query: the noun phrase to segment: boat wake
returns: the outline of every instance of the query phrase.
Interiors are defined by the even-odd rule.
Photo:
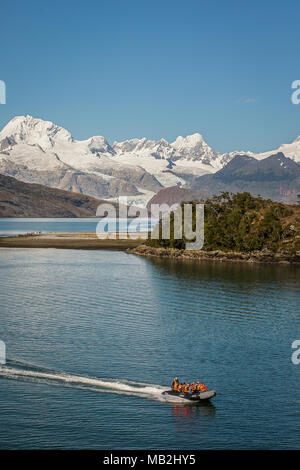
[[[167,401],[178,402],[185,401],[180,398],[166,395],[162,395],[162,391],[168,390],[166,386],[124,380],[110,379],[106,379],[70,374],[65,372],[48,369],[38,366],[14,360],[9,360],[6,365],[0,367],[0,377],[11,379],[41,383],[51,385],[57,385],[87,390],[100,393],[110,393],[128,395],[165,402]]]

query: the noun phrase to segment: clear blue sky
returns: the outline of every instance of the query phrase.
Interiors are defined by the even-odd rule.
[[[214,149],[223,152],[238,149],[264,151],[293,140],[300,134],[300,105],[291,104],[291,83],[300,78],[300,1],[239,1],[153,0],[59,1],[13,0],[1,4],[1,46],[0,79],[7,83],[7,105],[0,105],[0,125],[1,129],[14,115],[28,114],[52,121],[66,128],[78,139],[87,138],[93,135],[103,135],[111,142],[135,137],[164,138],[171,142],[176,136],[200,132]]]

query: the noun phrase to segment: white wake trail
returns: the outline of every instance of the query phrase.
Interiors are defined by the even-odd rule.
[[[60,384],[67,386],[80,387],[87,387],[89,390],[101,392],[107,392],[138,396],[148,398],[157,399],[161,401],[166,401],[167,397],[162,395],[162,392],[168,388],[159,385],[125,381],[121,381],[110,379],[102,379],[69,374],[62,372],[43,372],[36,370],[31,370],[2,366],[0,369],[0,377],[23,380],[28,380],[41,383]]]

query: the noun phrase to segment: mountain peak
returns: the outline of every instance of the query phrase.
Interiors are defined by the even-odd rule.
[[[92,154],[93,153],[109,153],[113,155],[115,153],[113,149],[108,142],[103,136],[94,136],[89,139],[85,142],[88,142],[88,147]]]
[[[186,137],[178,136],[174,142],[171,145],[176,148],[181,148],[182,146],[186,146],[193,147],[197,145],[202,143],[206,144],[202,135],[198,133],[193,133],[195,134],[187,135]]]
[[[12,140],[16,143],[26,143],[30,145],[34,145],[38,144],[44,150],[52,148],[54,140],[69,142],[73,141],[71,134],[65,129],[56,125],[50,121],[45,121],[28,115],[26,116],[18,116],[12,119],[3,129],[0,133],[0,141],[6,138]]]

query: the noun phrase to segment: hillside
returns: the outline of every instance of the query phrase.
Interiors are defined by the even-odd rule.
[[[204,229],[205,239],[203,250],[211,251],[216,250],[242,252],[248,252],[268,250],[273,252],[284,251],[295,252],[300,250],[300,205],[287,205],[256,197],[246,192],[235,194],[225,193],[213,197],[205,202],[205,216]],[[171,219],[171,240],[151,240],[147,243],[153,247],[162,247],[184,249],[186,240],[173,240],[172,235],[174,231],[174,218],[172,213]]]
[[[237,155],[220,170],[213,174],[208,174],[200,176],[194,176],[190,175],[188,185],[178,191],[173,188],[165,188],[161,190],[149,201],[148,205],[154,202],[167,204],[191,200],[194,193],[196,199],[206,199],[222,192],[249,192],[254,196],[261,196],[268,199],[289,204],[294,204],[297,200],[297,196],[300,192],[300,164],[285,156],[283,153],[278,153],[261,160],[245,155]]]
[[[47,187],[42,185],[25,183],[12,177],[6,176],[0,174],[0,217],[95,217],[97,207],[102,201],[86,195]]]
[[[254,196],[260,195],[265,198],[289,204],[295,203],[300,190],[300,165],[289,158],[287,158],[281,153],[270,156],[262,160],[258,160],[252,157],[246,156],[237,156],[224,167],[213,175],[205,175],[195,179],[191,185],[193,189],[200,191],[204,195],[212,196],[221,192],[227,191],[235,193],[244,191],[249,192]]]
[[[170,207],[175,204],[179,204],[184,201],[186,202],[194,200],[198,200],[203,197],[202,192],[189,189],[178,187],[180,186],[174,186],[162,189],[154,196],[150,200],[147,205],[147,209],[151,212],[151,205],[154,204],[160,204],[158,205],[166,204]]]

